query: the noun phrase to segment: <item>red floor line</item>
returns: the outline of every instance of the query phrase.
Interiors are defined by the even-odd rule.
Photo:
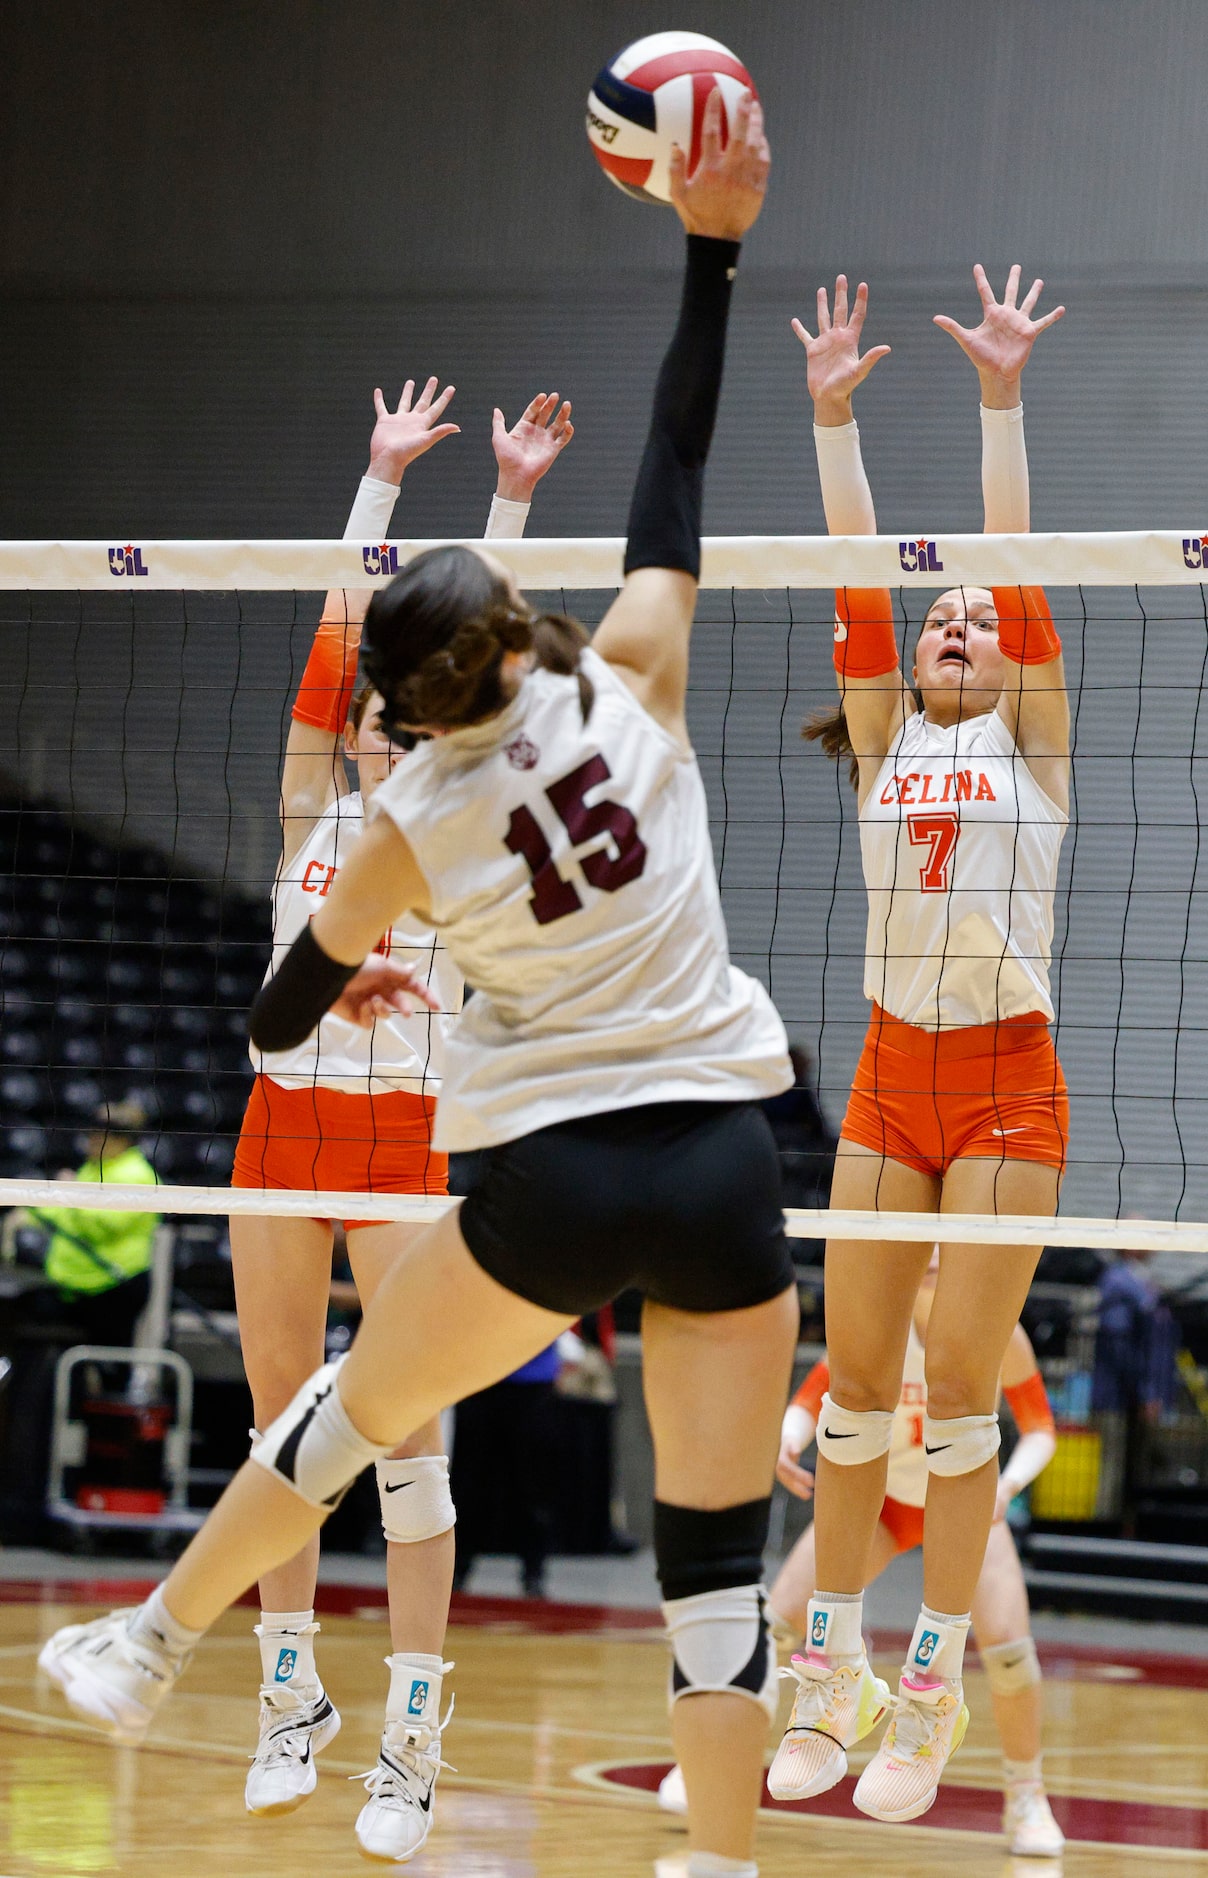
[[[1050,1795],[1052,1810],[1070,1843],[1091,1842],[1208,1851],[1208,1808],[1165,1806],[1145,1802]],[[948,1785],[941,1786],[934,1808],[916,1823],[927,1827],[997,1834],[1001,1829],[1002,1789]],[[766,1811],[832,1818],[861,1818],[851,1803],[855,1780],[849,1777],[828,1793],[810,1801],[778,1802],[765,1793],[761,1804]],[[631,1789],[654,1792],[671,1765],[666,1760],[655,1763],[630,1763],[602,1771],[603,1779]]]

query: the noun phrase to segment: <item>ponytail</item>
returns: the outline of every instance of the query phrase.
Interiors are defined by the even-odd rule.
[[[587,636],[582,626],[564,615],[532,614],[477,553],[457,545],[426,551],[371,601],[365,622],[365,674],[383,697],[382,725],[390,735],[421,727],[454,731],[496,715],[510,700],[501,677],[506,654],[532,652],[537,664],[556,673],[578,677],[581,710],[586,723],[594,701],[593,687],[579,667]]]

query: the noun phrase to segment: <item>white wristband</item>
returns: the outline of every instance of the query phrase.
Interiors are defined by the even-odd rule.
[[[1031,1484],[1050,1462],[1056,1451],[1056,1436],[1050,1429],[1039,1429],[1023,1435],[1019,1439],[1009,1461],[1002,1471],[1001,1482],[1009,1487],[1012,1497]]]
[[[523,538],[531,504],[514,501],[495,495],[492,499],[489,515],[483,539]]]
[[[982,462],[982,479],[984,514],[984,531],[988,533],[1027,533],[1030,528],[1030,495],[1022,403],[1005,411],[981,406]]]
[[[400,487],[366,475],[362,478],[343,533],[344,540],[356,539],[377,542],[387,539]]]
[[[862,461],[858,426],[854,420],[843,426],[814,426],[814,439],[825,515],[829,533],[833,535],[876,534],[876,520],[874,503]]]
[[[814,1417],[801,1405],[790,1403],[784,1414],[781,1432],[781,1447],[789,1446],[799,1456],[809,1445],[815,1432],[816,1425]]]

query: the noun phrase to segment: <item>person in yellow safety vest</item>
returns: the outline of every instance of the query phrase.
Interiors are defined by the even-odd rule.
[[[50,1235],[43,1258],[46,1276],[58,1294],[54,1316],[81,1317],[81,1330],[100,1341],[126,1341],[147,1298],[153,1242],[159,1215],[78,1207],[64,1204],[16,1209],[5,1222],[6,1242],[20,1227],[34,1225]],[[157,1185],[157,1175],[135,1139],[146,1125],[146,1113],[137,1101],[103,1102],[95,1112],[83,1164],[74,1175],[64,1173],[63,1181],[134,1185]]]
[[[55,1364],[61,1351],[74,1342],[129,1347],[149,1294],[151,1255],[159,1215],[59,1205],[14,1209],[4,1220],[0,1254],[11,1257],[17,1230],[33,1225],[50,1235],[43,1259],[48,1284],[25,1294],[13,1329],[5,1437],[0,1452],[0,1538],[28,1543],[39,1530],[43,1510]],[[128,1100],[102,1103],[94,1113],[83,1166],[62,1180],[137,1185],[157,1184],[156,1173],[136,1143],[148,1119],[139,1102]]]

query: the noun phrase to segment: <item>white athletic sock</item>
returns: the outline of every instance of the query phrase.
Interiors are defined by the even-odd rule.
[[[281,1612],[262,1611],[255,1633],[259,1639],[263,1684],[267,1686],[301,1688],[318,1686],[319,1680],[314,1654],[314,1637],[319,1627],[315,1624],[314,1609],[303,1611]]]
[[[444,1673],[454,1666],[444,1663],[439,1655],[413,1652],[398,1652],[385,1659],[390,1672],[390,1685],[386,1707],[386,1723],[397,1722],[418,1723],[434,1729],[440,1726],[440,1706]]]
[[[1003,1765],[1004,1784],[1007,1789],[1017,1786],[1037,1784],[1043,1784],[1042,1763],[1042,1755],[1038,1755],[1031,1761],[1012,1761],[1004,1756]]]
[[[719,1855],[702,1852],[694,1852],[690,1855],[687,1871],[687,1878],[759,1878],[758,1865],[752,1862],[736,1860]]]
[[[808,1653],[818,1653],[838,1663],[856,1664],[863,1655],[862,1623],[863,1593],[848,1594],[817,1591],[809,1602],[805,1646]]]
[[[133,1613],[129,1621],[128,1630],[131,1638],[178,1661],[188,1656],[205,1632],[190,1629],[178,1622],[169,1611],[163,1600],[162,1588],[157,1586],[142,1606]]]
[[[909,1679],[924,1682],[933,1682],[938,1680],[959,1681],[962,1677],[964,1652],[971,1621],[970,1615],[938,1613],[924,1604],[914,1630],[903,1673]]]

